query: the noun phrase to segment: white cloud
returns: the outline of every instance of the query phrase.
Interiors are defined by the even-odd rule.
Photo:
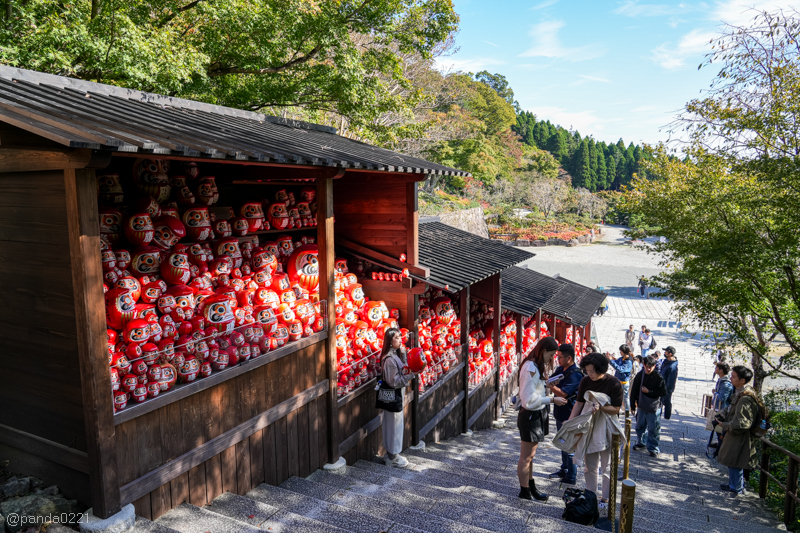
[[[562,45],[558,36],[558,31],[565,26],[564,21],[546,21],[533,26],[529,34],[534,40],[533,46],[518,56],[523,57],[543,57],[563,59],[574,62],[597,58],[605,54],[605,50],[597,45],[590,45],[579,47],[566,47]]]
[[[666,69],[676,69],[684,66],[687,59],[705,54],[711,50],[709,41],[717,36],[716,33],[696,29],[683,36],[677,45],[673,46],[668,43],[663,44],[651,51],[651,59]]]
[[[580,131],[584,136],[591,131],[602,131],[605,122],[594,114],[594,111],[586,111],[574,112],[561,108],[549,106],[529,107],[526,109],[536,115],[540,120],[544,119],[568,129],[572,129]]]
[[[736,26],[744,26],[749,24],[758,13],[763,11],[774,12],[780,9],[787,11],[800,8],[800,3],[796,1],[791,2],[775,0],[725,0],[717,2],[712,14],[713,19],[727,23]]]
[[[628,17],[636,17],[669,16],[674,15],[677,11],[686,6],[682,3],[677,6],[664,4],[640,4],[638,0],[629,0],[611,12]]]
[[[451,57],[441,57],[436,59],[436,65],[439,70],[445,72],[477,72],[492,66],[503,65],[504,61],[488,57],[461,58]]]
[[[532,7],[531,10],[539,10],[554,5],[560,0],[546,0]]]
[[[494,47],[498,47],[499,49],[499,45],[496,44],[492,42],[483,40],[485,41],[481,41],[483,42],[490,45]]]
[[[604,78],[592,76],[590,75],[579,75],[579,77],[586,80],[599,82],[606,83],[613,83],[609,80]]]

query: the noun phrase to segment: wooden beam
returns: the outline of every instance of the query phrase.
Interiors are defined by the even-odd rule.
[[[208,441],[196,448],[170,461],[139,478],[125,485],[119,490],[122,502],[130,503],[144,496],[179,476],[249,437],[328,392],[329,388],[329,381],[325,380],[269,409],[226,432]]]
[[[273,180],[311,180],[338,179],[345,175],[345,168],[329,167],[295,168],[285,167],[273,167],[269,168],[261,167],[248,166],[236,171],[236,179],[231,183],[242,185],[272,185]]]
[[[64,171],[66,204],[78,350],[85,429],[88,450],[91,502],[96,516],[103,518],[113,515],[121,509],[117,475],[117,463],[113,405],[110,387],[110,371],[107,357],[105,311],[103,304],[103,273],[100,260],[100,242],[96,176],[93,170],[80,170],[68,169]]]
[[[330,385],[327,398],[327,448],[328,462],[332,464],[339,460],[339,425],[337,384],[338,384],[336,351],[334,330],[335,324],[335,299],[334,268],[335,260],[333,194],[333,183],[332,178],[320,178],[316,183],[317,217],[317,240],[318,246],[320,298],[327,300],[328,336],[324,351],[326,375]]]
[[[375,430],[381,426],[383,418],[383,410],[377,416],[344,440],[339,445],[339,454],[340,456],[346,453]]]
[[[468,421],[468,427],[471,427],[483,413],[483,412],[493,404],[497,397],[497,393],[493,393],[478,409],[472,416]]]
[[[541,338],[541,329],[542,315],[542,311],[543,310],[539,309],[536,314],[536,332],[535,330],[536,339],[538,342]]]
[[[66,148],[42,150],[1,147],[0,152],[0,173],[7,172],[41,171],[46,170],[79,169],[88,167],[92,161],[93,151],[89,149],[70,149]]]
[[[470,313],[470,287],[468,286],[461,290],[459,304],[460,308],[461,334],[461,358],[464,363],[463,376],[463,393],[469,394],[469,335]],[[469,418],[468,409],[468,403],[466,400],[462,406],[462,433],[466,433],[469,429],[468,418]]]
[[[90,473],[88,454],[81,451],[26,432],[0,423],[0,443],[13,447],[84,473]]]
[[[365,256],[379,263],[383,263],[387,265],[401,270],[407,268],[412,275],[423,278],[428,278],[430,275],[430,270],[424,267],[416,266],[410,263],[407,257],[407,262],[402,262],[398,259],[366,247],[348,239],[339,237],[337,241],[338,245]]]
[[[458,395],[454,398],[433,417],[424,427],[419,430],[419,440],[421,440],[440,422],[454,409],[459,402],[465,401],[466,395],[464,391],[460,391]]]
[[[373,291],[388,293],[402,293],[410,295],[426,293],[427,285],[423,283],[418,282],[414,284],[409,288],[404,287],[404,284],[400,282],[375,280],[367,279],[361,279],[360,283],[366,292]]]
[[[516,342],[517,358],[519,359],[522,354],[523,345],[524,325],[524,319],[522,315],[515,312],[517,334],[516,338]]]
[[[494,384],[495,397],[497,401],[494,410],[494,419],[498,419],[501,415],[500,394],[500,355],[501,341],[500,343],[502,306],[501,297],[501,278],[500,274],[495,274],[493,281],[493,304],[494,311],[493,322],[493,343],[495,352],[494,357],[495,368],[497,371],[497,377]]]

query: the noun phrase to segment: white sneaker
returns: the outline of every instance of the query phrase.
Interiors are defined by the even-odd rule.
[[[395,455],[394,459],[391,459],[388,454],[384,458],[385,466],[392,466],[402,468],[406,467],[409,464],[407,459],[403,457],[399,454]]]
[[[598,509],[601,510],[606,510],[608,507],[608,503],[602,500],[598,502]]]

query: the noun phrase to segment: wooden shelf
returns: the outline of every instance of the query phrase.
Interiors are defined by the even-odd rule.
[[[246,237],[253,235],[276,234],[291,232],[301,231],[316,230],[318,226],[305,226],[307,227],[295,228],[289,228],[281,230],[260,230],[252,232],[247,233]]]

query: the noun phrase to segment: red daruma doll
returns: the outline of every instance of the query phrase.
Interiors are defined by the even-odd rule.
[[[404,421],[403,416],[403,391],[415,375],[408,367],[408,363],[406,349],[403,345],[401,333],[397,328],[389,328],[385,334],[380,360],[381,368],[381,382],[377,392],[376,407],[384,409],[383,427],[383,444],[387,451],[384,461],[387,466],[404,467],[408,465],[408,460],[400,455],[402,449]]]

